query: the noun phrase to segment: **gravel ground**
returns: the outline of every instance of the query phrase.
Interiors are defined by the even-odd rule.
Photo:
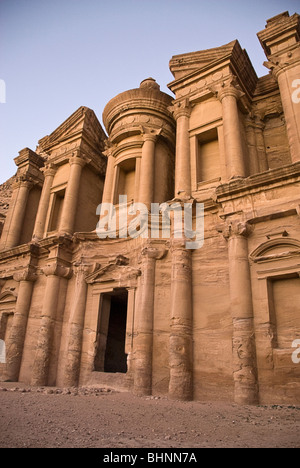
[[[0,388],[0,448],[180,448],[225,448],[234,447],[238,448],[257,447],[300,448],[300,408],[283,406],[265,407],[241,407],[227,403],[174,402],[158,398],[138,398],[126,393],[119,393],[105,389],[60,389],[17,387],[7,384]]]

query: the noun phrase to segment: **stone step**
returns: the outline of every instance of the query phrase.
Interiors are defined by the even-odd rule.
[[[96,387],[108,388],[122,392],[126,392],[129,391],[130,387],[127,374],[119,373],[92,372],[91,377],[88,382],[86,386],[91,387],[98,388]]]

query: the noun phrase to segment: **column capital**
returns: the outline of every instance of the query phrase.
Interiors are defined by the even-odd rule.
[[[42,267],[42,272],[47,276],[57,276],[62,278],[69,279],[72,277],[73,272],[72,268],[66,266],[61,264],[56,261],[51,264],[49,264],[43,268]]]
[[[233,76],[226,80],[220,83],[212,85],[210,89],[221,102],[222,102],[224,98],[230,96],[234,97],[237,101],[245,95],[242,91],[240,87],[237,82],[236,77]]]
[[[164,258],[167,252],[167,251],[164,247],[160,248],[156,248],[156,247],[149,245],[150,246],[146,246],[142,249],[141,254],[143,259],[149,259],[160,260]]]
[[[95,272],[99,269],[100,265],[97,263],[91,264],[87,264],[80,261],[79,261],[73,264],[73,271],[75,276],[80,276],[81,274],[84,278],[85,279],[91,274]]]
[[[57,167],[54,164],[50,163],[45,166],[45,167],[41,169],[41,171],[44,175],[45,179],[47,177],[54,177],[57,171]]]
[[[182,116],[186,117],[190,117],[192,109],[192,106],[188,98],[184,100],[179,102],[175,101],[173,103],[168,109],[173,115],[173,116],[177,121]]]
[[[167,245],[169,249],[172,254],[178,251],[184,251],[193,252],[189,249],[186,249],[186,245],[187,239],[185,238],[177,239],[173,238],[169,241],[168,241]],[[190,242],[190,239],[189,240]]]
[[[117,145],[112,143],[108,140],[104,143],[105,150],[104,148],[103,154],[108,158],[111,156],[114,157],[114,153],[117,148]]]
[[[256,113],[252,113],[252,112],[245,118],[246,129],[252,128],[255,130],[264,130],[266,125],[264,121],[263,120],[263,115]]]
[[[253,231],[253,226],[248,223],[249,222],[235,221],[230,221],[232,222],[227,222],[224,227],[223,225],[222,231],[223,235],[226,240],[228,240],[232,238],[241,237],[246,238],[250,236]]]
[[[288,69],[295,66],[300,64],[300,44],[298,44],[294,49],[280,55],[274,55],[269,57],[269,60],[264,62],[264,66],[269,69],[272,73],[273,77],[278,81],[280,74],[284,72]]]
[[[144,142],[149,141],[156,143],[158,139],[162,132],[162,128],[158,129],[148,128],[150,127],[143,127],[142,125],[141,130],[141,132]]]
[[[80,165],[82,168],[90,162],[92,160],[84,156],[80,156],[78,152],[74,152],[69,159],[69,162],[70,166],[75,165]]]
[[[28,188],[29,190],[33,187],[34,183],[33,179],[30,177],[26,175],[20,175],[18,176],[17,176],[15,181],[12,185],[12,190],[22,187]]]
[[[28,265],[26,268],[21,271],[17,272],[13,275],[13,279],[17,282],[25,281],[30,282],[34,282],[36,281],[38,277],[37,272],[37,268],[31,265]]]

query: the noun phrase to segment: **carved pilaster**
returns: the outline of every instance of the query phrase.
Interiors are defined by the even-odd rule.
[[[150,245],[143,248],[141,253],[142,257],[142,273],[140,287],[140,301],[136,316],[136,336],[134,342],[134,355],[135,359],[134,382],[134,393],[140,396],[147,395],[151,395],[152,391],[152,365],[153,343],[154,304],[155,286],[155,271],[156,261],[162,259],[166,253],[166,249],[158,249]]]
[[[190,146],[189,123],[192,108],[188,99],[182,101],[176,102],[169,108],[177,122],[176,145],[176,154],[175,177],[175,197],[191,197],[191,161]]]
[[[26,333],[28,319],[32,296],[34,283],[38,277],[36,267],[29,265],[25,269],[14,274],[13,278],[15,281],[20,282],[17,301],[10,332],[6,345],[7,353],[6,380],[11,381],[18,381],[22,359]]]
[[[18,177],[12,187],[13,189],[13,196],[4,226],[1,238],[0,250],[9,249],[13,248],[19,245],[24,221],[29,193],[34,184],[33,180],[29,176],[23,175]]]
[[[52,263],[44,267],[42,271],[47,277],[45,293],[41,319],[41,323],[37,342],[36,353],[33,367],[31,385],[47,385],[51,354],[55,327],[55,320],[59,301],[64,300],[60,296],[60,285],[62,279],[69,279],[72,275],[72,269],[62,264],[57,260]]]
[[[57,169],[53,164],[50,163],[40,170],[44,173],[44,182],[35,223],[33,235],[33,239],[39,240],[43,238],[44,233],[46,226],[45,227],[46,222],[47,214],[49,206],[51,190],[53,182]]]
[[[193,396],[193,332],[192,327],[193,317],[192,294],[192,251],[185,248],[185,239],[175,239],[171,241],[172,268],[171,285],[171,321],[170,344],[170,373],[169,394],[172,399],[185,400],[191,400]]]
[[[88,285],[86,281],[87,280],[87,276],[95,271],[96,265],[91,265],[80,262],[74,265],[75,284],[74,295],[70,316],[67,352],[64,369],[63,378],[63,385],[68,387],[77,386],[79,381],[81,354],[83,333],[85,314]]]
[[[138,202],[145,204],[149,210],[151,205],[154,201],[154,190],[155,168],[155,155],[156,143],[162,129],[156,130],[149,128],[142,127],[142,134],[144,142],[142,149],[142,154],[140,174],[139,198]]]
[[[237,220],[227,223],[223,231],[223,235],[228,241],[229,269],[231,306],[231,312],[233,324],[233,375],[235,387],[235,401],[239,404],[256,404],[258,400],[257,367],[256,358],[256,350],[253,317],[252,291],[250,269],[248,255],[248,236],[252,233],[253,229],[249,223]]]
[[[246,176],[245,164],[242,138],[240,128],[241,128],[237,101],[244,96],[244,94],[237,83],[236,77],[232,76],[220,83],[213,85],[211,89],[221,102],[223,115],[225,152],[228,180]]]

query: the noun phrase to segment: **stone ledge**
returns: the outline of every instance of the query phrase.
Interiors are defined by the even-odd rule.
[[[236,194],[249,191],[255,189],[262,189],[269,185],[283,181],[288,181],[291,179],[300,177],[300,162],[292,165],[286,166],[282,168],[275,169],[259,174],[254,175],[247,178],[242,178],[234,180],[226,184],[221,185],[216,189],[216,193],[218,201],[223,197],[232,196]]]

